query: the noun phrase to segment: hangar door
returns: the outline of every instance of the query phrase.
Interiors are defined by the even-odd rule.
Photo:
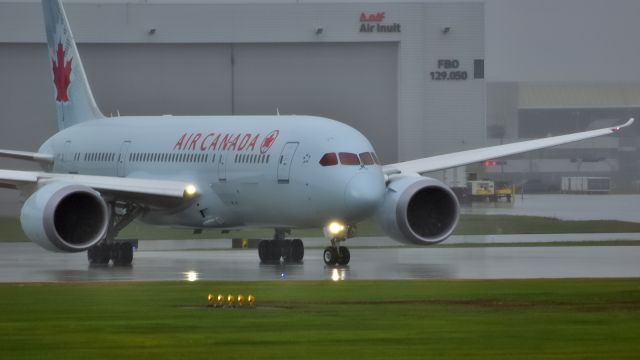
[[[238,114],[276,114],[276,108],[283,114],[291,114],[324,116],[346,123],[362,132],[369,139],[383,161],[390,162],[397,160],[397,43],[318,43],[306,44],[232,44],[233,62],[233,113]]]

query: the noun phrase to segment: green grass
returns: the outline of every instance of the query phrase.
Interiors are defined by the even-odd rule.
[[[462,215],[454,235],[523,234],[597,233],[640,233],[640,223],[607,220],[591,221],[570,221],[553,218],[525,216],[491,215]],[[120,238],[151,239],[158,240],[173,239],[264,238],[271,238],[274,231],[270,229],[258,230],[236,231],[224,233],[218,230],[206,230],[199,234],[194,234],[189,230],[151,226],[135,223],[121,231]],[[19,241],[28,241],[22,232],[17,218],[0,218],[0,242]],[[385,235],[375,221],[369,220],[358,225],[358,236],[380,236]],[[294,229],[292,233],[293,237],[323,237],[322,229]]]
[[[610,279],[600,280],[420,281],[270,282],[120,283],[56,284],[0,284],[0,359],[253,359],[264,358],[297,359],[538,359],[636,359],[640,351],[640,279]],[[214,309],[205,307],[208,292],[254,294],[258,305],[252,309]]]

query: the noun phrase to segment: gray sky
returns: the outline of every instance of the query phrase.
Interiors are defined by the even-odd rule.
[[[640,1],[636,0],[486,0],[486,78],[491,81],[640,81]]]

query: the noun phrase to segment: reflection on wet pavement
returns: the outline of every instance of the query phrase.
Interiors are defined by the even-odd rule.
[[[0,282],[146,281],[259,280],[317,280],[344,281],[360,279],[478,279],[523,278],[598,277],[640,277],[640,246],[582,247],[518,247],[488,248],[385,248],[352,249],[352,260],[349,266],[327,266],[322,262],[322,249],[307,249],[304,264],[260,264],[255,250],[210,250],[140,251],[136,253],[133,267],[100,266],[96,267],[87,266],[86,254],[64,254],[50,253],[30,243],[1,243],[0,248]]]

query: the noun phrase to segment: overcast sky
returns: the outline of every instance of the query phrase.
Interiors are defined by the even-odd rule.
[[[486,0],[486,79],[492,81],[640,81],[640,0]]]

